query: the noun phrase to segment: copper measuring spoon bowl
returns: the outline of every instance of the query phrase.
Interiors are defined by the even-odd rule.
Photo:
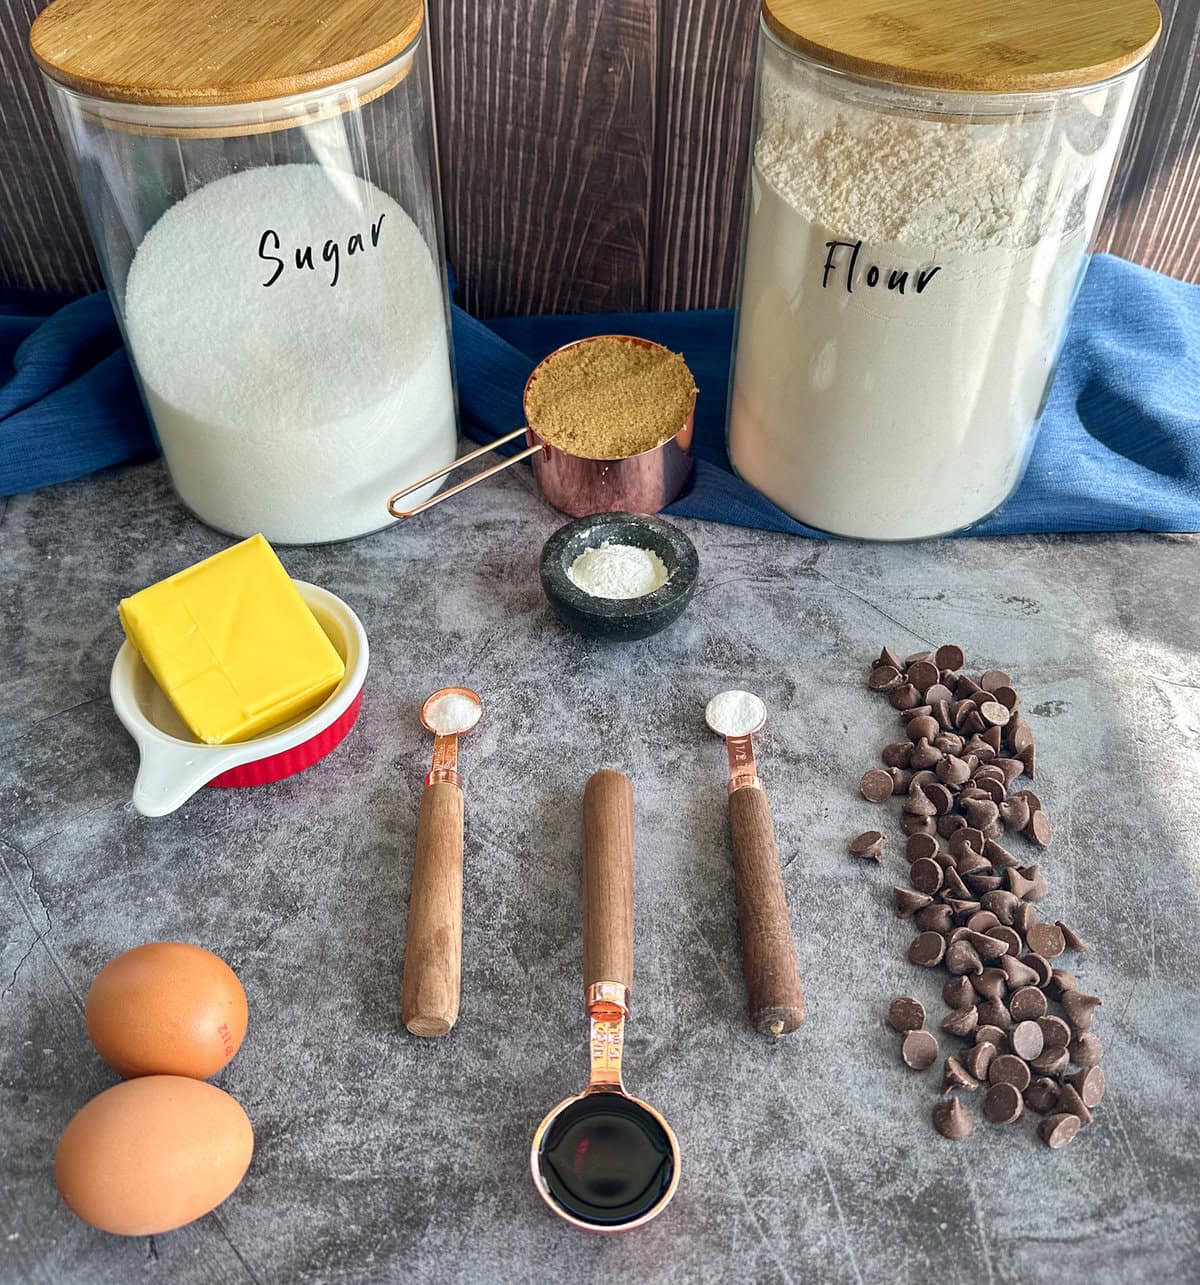
[[[662,349],[661,345],[630,335],[594,336],[562,346],[543,359],[529,376],[523,396],[527,425],[465,455],[390,496],[386,511],[396,520],[412,517],[527,459],[531,459],[535,481],[543,497],[556,509],[576,518],[602,512],[624,511],[653,516],[679,496],[691,477],[693,462],[691,450],[694,431],[695,391],[685,420],[677,432],[656,447],[630,456],[610,459],[591,459],[557,448],[540,436],[529,414],[529,393],[546,367],[566,352],[600,341],[618,340],[649,349]],[[402,508],[403,499],[462,467],[524,436],[526,448],[411,508]]]
[[[559,1103],[541,1120],[532,1140],[530,1162],[534,1186],[554,1213],[578,1229],[606,1233],[624,1232],[643,1225],[662,1212],[678,1188],[680,1169],[679,1143],[664,1117],[646,1103],[628,1094],[623,1084],[622,1055],[632,973],[633,921],[633,796],[629,779],[617,771],[600,771],[589,780],[584,797],[584,960],[585,992],[590,1028],[591,1073],[585,1090]]]

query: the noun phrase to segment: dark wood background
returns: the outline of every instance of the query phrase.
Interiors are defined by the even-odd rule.
[[[448,253],[460,278],[463,304],[479,315],[707,307],[731,303],[736,273],[752,86],[756,0],[430,0]],[[1097,245],[1183,279],[1200,282],[1200,0],[1161,0],[1165,21]],[[0,282],[83,291],[100,283],[60,145],[27,48],[27,32],[42,0],[0,0]]]

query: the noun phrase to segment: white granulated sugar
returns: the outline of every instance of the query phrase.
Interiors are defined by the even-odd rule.
[[[573,560],[567,574],[572,583],[592,596],[620,600],[639,598],[663,586],[669,578],[668,570],[657,552],[636,546],[606,542],[597,547],[587,549]]]
[[[985,516],[1008,496],[1023,470],[1083,265],[1086,240],[1105,186],[1090,179],[1108,170],[1120,131],[1112,129],[1113,103],[1084,138],[1055,116],[969,124],[926,116],[887,116],[826,97],[781,73],[769,59],[764,65],[760,135],[755,154],[729,434],[730,455],[739,474],[796,518],[838,534],[891,540],[950,532]],[[904,272],[905,290],[886,288]],[[851,267],[852,246],[863,243]]]
[[[427,707],[425,711],[425,717],[428,724],[436,733],[446,735],[468,731],[478,721],[482,712],[479,703],[453,691],[442,696]]]
[[[249,169],[209,183],[167,210],[143,240],[132,262],[125,289],[125,325],[146,400],[175,486],[186,504],[204,521],[234,535],[261,533],[278,543],[345,539],[389,524],[385,503],[390,493],[452,461],[457,432],[439,272],[414,222],[391,197],[365,180],[308,163]],[[277,263],[259,254],[267,230],[277,234],[264,248],[285,265],[271,285]],[[296,252],[311,244],[314,268],[296,267]]]
[[[705,719],[711,729],[725,736],[743,736],[756,730],[765,722],[766,710],[763,701],[754,694],[742,690],[732,689],[723,692],[712,698],[706,706]]]

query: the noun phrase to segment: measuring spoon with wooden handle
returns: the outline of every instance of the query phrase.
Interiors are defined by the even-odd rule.
[[[419,813],[416,849],[411,888],[402,989],[402,1019],[413,1035],[435,1037],[447,1034],[457,1020],[460,999],[464,822],[463,790],[457,767],[457,740],[477,723],[483,711],[480,697],[468,688],[450,687],[434,692],[423,704],[420,717],[424,727],[435,734],[432,766],[426,780]]]
[[[734,690],[718,694],[706,706],[706,721],[712,730],[725,738],[730,768],[729,809],[743,965],[751,1019],[758,1032],[775,1037],[794,1031],[804,1019],[805,1006],[769,801],[757,773],[751,737],[765,725],[766,709],[761,699],[751,693]]]

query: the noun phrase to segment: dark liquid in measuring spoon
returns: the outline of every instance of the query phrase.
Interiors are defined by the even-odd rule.
[[[673,1178],[674,1164],[670,1141],[661,1124],[648,1111],[618,1094],[591,1094],[568,1106],[552,1123],[541,1143],[540,1168],[554,1198],[573,1216],[596,1224],[613,1225],[631,1221],[650,1211],[665,1196]]]

